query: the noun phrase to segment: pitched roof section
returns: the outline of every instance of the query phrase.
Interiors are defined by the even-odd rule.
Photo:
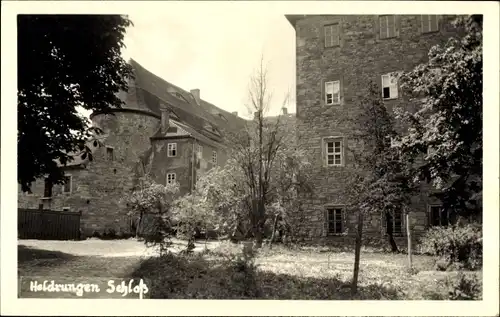
[[[200,133],[220,143],[221,139],[217,134],[217,130],[224,129],[224,130],[237,131],[245,126],[246,121],[201,99],[199,106],[192,94],[166,81],[147,70],[131,58],[130,63],[133,69],[135,76],[136,93],[141,96],[145,104],[151,112],[160,115],[160,103],[165,104],[181,121],[192,127]],[[206,128],[211,126],[215,128],[216,133]]]

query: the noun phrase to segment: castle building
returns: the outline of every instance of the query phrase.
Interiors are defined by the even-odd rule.
[[[408,98],[402,94],[395,75],[402,71],[408,71],[428,59],[428,53],[431,47],[437,44],[443,44],[459,31],[450,23],[454,17],[433,15],[286,15],[287,19],[295,29],[296,51],[296,79],[297,141],[299,146],[306,149],[312,163],[315,194],[310,198],[303,198],[304,213],[308,215],[306,233],[310,238],[333,239],[347,239],[354,234],[356,215],[347,213],[345,209],[346,200],[342,193],[347,175],[345,167],[350,158],[346,153],[347,148],[357,146],[350,137],[354,128],[345,119],[357,111],[356,104],[365,94],[368,82],[372,81],[379,85],[381,97],[390,112],[395,105],[409,107]],[[410,222],[416,237],[429,227],[448,223],[448,216],[441,210],[439,202],[430,197],[430,187],[423,183],[419,196],[414,197]],[[376,215],[366,221],[368,235],[377,236],[384,235],[384,222],[381,215]],[[406,225],[401,213],[396,213],[392,219],[395,235],[404,236]]]
[[[163,184],[178,182],[180,186],[180,194],[186,194],[194,188],[197,179],[212,167],[223,165],[227,158],[227,149],[224,140],[224,133],[244,129],[247,121],[241,118],[235,113],[229,113],[202,99],[198,88],[188,92],[164,80],[145,69],[135,61],[130,60],[135,79],[129,79],[129,92],[121,92],[120,97],[126,104],[120,109],[115,109],[109,114],[92,113],[90,117],[94,126],[101,128],[104,133],[100,138],[104,146],[94,146],[93,141],[88,144],[93,153],[92,161],[77,156],[64,168],[67,180],[65,185],[53,185],[42,178],[33,183],[30,193],[24,193],[19,189],[18,208],[37,208],[81,212],[80,228],[84,236],[89,236],[96,232],[101,233],[111,229],[117,232],[130,232],[131,219],[122,199],[133,190],[139,177],[148,174],[158,183]]]

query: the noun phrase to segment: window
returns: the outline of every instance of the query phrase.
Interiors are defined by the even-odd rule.
[[[71,175],[67,175],[65,176],[64,176],[63,193],[71,193],[72,189],[72,177]]]
[[[52,191],[53,185],[51,181],[47,178],[45,179],[44,188],[44,197],[47,198],[52,197]]]
[[[439,28],[438,21],[438,16],[436,15],[422,15],[421,17],[421,21],[422,33],[438,32]]]
[[[70,211],[70,207],[63,207],[62,210],[65,211]]]
[[[108,161],[113,161],[114,159],[114,149],[111,147],[107,146],[106,149],[106,157]]]
[[[340,104],[340,81],[331,81],[329,82],[325,82],[325,103],[328,105],[336,104]]]
[[[217,163],[217,153],[218,152],[214,151],[212,153],[212,162],[215,166]]]
[[[170,157],[174,157],[176,156],[177,148],[177,143],[168,143],[167,146],[167,156]]]
[[[329,47],[338,46],[340,45],[340,28],[338,23],[336,24],[328,25],[324,26],[325,47]]]
[[[444,210],[441,205],[432,205],[430,206],[429,207],[429,225],[432,226],[447,226],[451,223],[450,222],[449,212]]]
[[[201,157],[202,159],[203,153],[203,147],[202,145],[198,145],[198,149],[197,151],[200,159]]]
[[[397,73],[390,73],[382,75],[382,93],[383,99],[395,99],[399,96],[398,95]]]
[[[343,142],[342,138],[337,140],[329,140],[325,143],[326,149],[326,160],[327,166],[342,166],[343,164]]]
[[[396,17],[393,15],[386,15],[384,16],[379,16],[379,26],[380,38],[382,39],[395,37],[396,35]]]
[[[328,235],[332,235],[341,234],[343,231],[343,209],[341,208],[335,207],[337,208],[327,208],[327,233]]]
[[[176,174],[174,173],[167,173],[167,184],[173,184],[176,180]]]
[[[397,210],[392,213],[387,214],[389,222],[392,223],[392,233],[395,235],[402,235],[404,231],[403,230],[403,215],[401,211]]]

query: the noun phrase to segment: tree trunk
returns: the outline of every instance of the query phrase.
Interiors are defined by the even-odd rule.
[[[277,226],[279,215],[276,215],[274,221],[272,234],[269,244],[270,249],[272,248],[272,244],[275,238],[275,234],[276,232]]]
[[[412,268],[412,240],[410,224],[410,219],[409,212],[406,212],[406,226],[408,250],[408,266],[411,271]]]
[[[359,272],[360,260],[360,252],[362,244],[363,221],[363,215],[361,210],[358,210],[358,214],[357,229],[355,244],[355,260],[354,264],[353,277],[351,287],[351,294],[354,295],[357,293],[357,288]]]
[[[388,212],[386,212],[386,226],[387,230],[386,232],[388,237],[388,241],[391,246],[391,252],[396,253],[400,252],[399,251],[396,243],[393,236],[393,228],[392,217],[390,213]]]

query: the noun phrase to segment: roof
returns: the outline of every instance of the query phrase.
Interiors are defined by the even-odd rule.
[[[167,106],[177,117],[182,122],[190,126],[200,133],[213,140],[221,142],[221,138],[211,132],[212,128],[216,131],[225,130],[236,131],[244,127],[247,121],[219,108],[208,102],[201,99],[199,104],[192,94],[172,84],[149,71],[132,59],[130,61],[135,77],[136,92],[141,95],[148,110],[160,116],[160,104]]]

